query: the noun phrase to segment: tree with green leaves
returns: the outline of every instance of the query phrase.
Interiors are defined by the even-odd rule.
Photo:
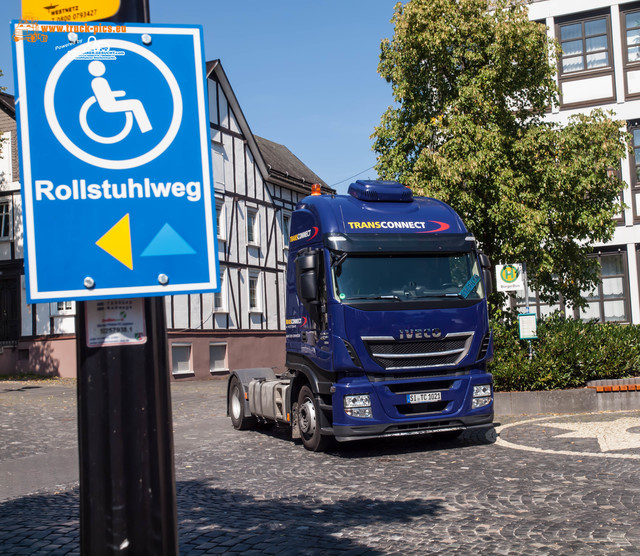
[[[377,169],[382,178],[399,180],[417,193],[436,197],[450,204],[462,217],[493,263],[527,263],[531,285],[545,301],[555,302],[561,294],[569,305],[583,306],[582,292],[591,290],[598,280],[598,262],[587,257],[595,243],[611,240],[615,226],[613,218],[623,210],[619,195],[625,185],[616,171],[628,148],[624,124],[599,110],[573,117],[563,127],[544,117],[550,107],[559,103],[555,80],[558,46],[548,42],[545,25],[527,19],[527,0],[413,0],[403,5],[397,3],[393,18],[394,36],[382,42],[378,72],[392,85],[395,103],[385,112],[372,137],[378,157]]]

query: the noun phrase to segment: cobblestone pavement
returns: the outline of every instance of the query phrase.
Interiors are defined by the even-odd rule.
[[[287,430],[235,431],[226,416],[224,381],[172,385],[180,549],[182,554],[474,554],[640,554],[640,412],[524,417],[505,421],[491,430],[469,433],[454,441],[436,442],[424,436],[341,444],[325,454],[311,453],[288,438]],[[0,483],[0,554],[78,554],[78,495],[76,479],[47,464],[75,447],[75,387],[68,384],[26,386],[0,382],[0,480],[7,481],[6,469],[42,469],[38,489],[8,496],[10,485]]]

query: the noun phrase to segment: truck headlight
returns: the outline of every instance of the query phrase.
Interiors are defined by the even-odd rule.
[[[492,399],[491,394],[492,392],[490,384],[482,384],[480,385],[473,385],[473,391],[472,398],[471,409],[475,409],[480,408],[486,406],[490,404]]]
[[[369,394],[355,394],[353,395],[348,395],[344,396],[344,409],[346,414],[352,417],[365,418],[372,418],[371,402]]]
[[[489,384],[482,384],[480,385],[474,385],[473,388],[473,396],[474,398],[487,396],[491,396],[491,385]]]

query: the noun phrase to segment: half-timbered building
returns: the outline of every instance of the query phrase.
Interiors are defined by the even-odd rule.
[[[203,379],[225,374],[229,369],[253,366],[283,368],[285,357],[285,330],[284,297],[290,214],[299,200],[310,193],[312,183],[320,183],[326,192],[331,191],[324,182],[284,146],[253,135],[220,62],[207,62],[211,142],[221,280],[221,292],[178,295],[165,298],[166,315],[170,350],[170,373],[176,379]],[[75,377],[75,303],[71,301],[27,305],[26,299],[22,237],[20,190],[14,98],[0,92],[0,131],[4,140],[0,166],[0,373],[35,373]]]

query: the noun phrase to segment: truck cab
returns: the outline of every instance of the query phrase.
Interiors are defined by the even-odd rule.
[[[277,378],[265,370],[243,370],[230,377],[229,412],[235,425],[231,383],[238,392],[237,412],[242,409],[242,419],[287,422],[309,450],[322,450],[331,438],[342,441],[385,436],[430,433],[456,434],[467,428],[490,425],[493,420],[493,386],[487,366],[493,356],[486,297],[491,283],[488,258],[478,250],[475,239],[452,208],[439,200],[413,196],[411,190],[394,181],[357,181],[349,187],[348,195],[313,195],[301,200],[292,216],[286,302],[286,373]],[[280,403],[280,411],[262,411],[255,397],[263,407],[266,395],[266,405]]]

